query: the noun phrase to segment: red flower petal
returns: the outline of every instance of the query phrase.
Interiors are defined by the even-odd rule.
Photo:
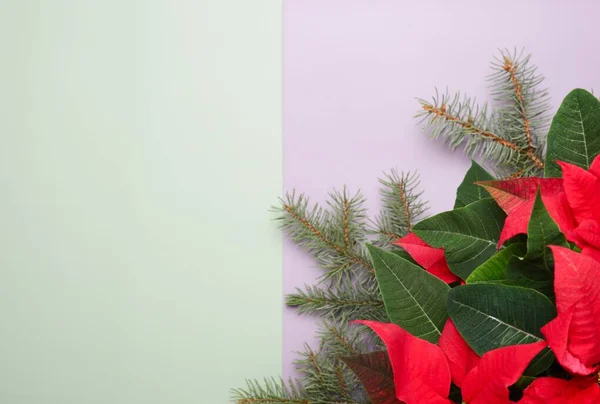
[[[600,263],[594,259],[562,247],[550,246],[553,252],[555,264],[555,278],[554,285],[556,297],[558,316],[542,328],[541,330],[561,365],[575,375],[588,375],[597,370],[600,362]]]
[[[600,262],[600,223],[589,219],[582,221],[577,228],[569,233],[567,237],[569,241],[574,242],[577,246],[581,248],[583,255],[589,256]]]
[[[581,247],[583,255],[588,256],[594,259],[599,262],[600,262],[600,249],[590,246],[584,246],[582,247]]]
[[[463,382],[462,391],[463,400],[469,404],[510,404],[508,387],[517,381],[533,358],[546,346],[545,342],[541,341],[532,344],[516,345],[499,348],[488,352],[483,355],[478,365],[470,371]]]
[[[600,402],[600,388],[594,378],[588,378],[584,379],[576,378],[571,380],[567,380],[549,377],[542,377],[535,380],[524,392],[523,398],[518,402],[521,404],[596,404]]]
[[[554,319],[547,324],[542,328],[542,332],[546,338],[550,347],[553,351],[559,362],[563,367],[569,370],[572,374],[581,375],[588,375],[594,372],[596,368],[593,366],[587,366],[580,359],[576,357],[568,350],[569,340],[569,336],[571,332],[571,324],[573,317],[574,306],[562,312]]]
[[[574,230],[569,233],[569,239],[574,242],[579,246],[590,246],[596,248],[600,248],[600,223],[594,220],[584,219]]]
[[[369,326],[382,340],[387,348],[394,375],[394,380],[396,391],[396,397],[407,404],[421,404],[425,403],[438,404],[451,404],[450,400],[446,398],[449,394],[451,379],[449,367],[443,352],[439,347],[429,342],[416,337],[394,324],[360,320],[352,322]]]
[[[439,340],[438,345],[442,350],[446,356],[449,365],[453,383],[461,387],[464,379],[471,369],[479,364],[480,358],[464,340],[453,323],[449,318],[445,325]]]
[[[590,167],[589,172],[590,172],[595,175],[595,176],[600,178],[600,155],[598,155],[593,161]]]
[[[580,167],[567,163],[558,161],[557,163],[561,166],[563,174],[563,187],[576,220],[580,223],[587,219],[596,221],[600,221],[600,211],[596,203],[600,197],[600,179],[592,173]]]
[[[542,193],[542,197],[552,195],[563,192],[562,179],[554,178],[550,178],[529,177],[527,178],[520,178],[508,180],[496,180],[479,182],[478,184],[484,187],[496,201],[501,208],[509,215],[524,203],[535,198],[538,188]]]
[[[498,249],[509,239],[519,234],[527,234],[528,224],[532,211],[535,200],[532,199],[525,202],[515,209],[509,214],[505,220],[498,244]]]
[[[393,244],[401,247],[420,265],[427,271],[447,283],[452,283],[460,280],[460,278],[450,271],[445,258],[443,248],[433,248],[412,232],[396,241]]]
[[[516,235],[526,233],[537,191],[540,190],[543,202],[550,215],[562,231],[566,233],[575,228],[575,222],[562,185],[562,179],[552,178],[540,178],[533,177],[509,180],[487,181],[478,183],[484,187],[508,215],[499,241],[499,248],[507,240]]]

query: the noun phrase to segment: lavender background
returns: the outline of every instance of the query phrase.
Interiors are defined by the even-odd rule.
[[[346,185],[353,191],[361,189],[367,197],[370,213],[376,213],[379,203],[377,178],[392,167],[402,170],[419,170],[425,199],[430,201],[430,214],[451,208],[456,188],[469,164],[468,159],[459,153],[451,153],[440,143],[425,136],[413,116],[419,107],[414,97],[430,98],[435,88],[463,91],[484,101],[487,97],[485,78],[490,72],[489,63],[499,48],[525,48],[546,78],[545,86],[550,87],[554,109],[573,87],[598,88],[600,84],[600,59],[598,18],[600,14],[600,1],[479,1],[319,0],[286,0],[284,7],[284,188],[306,192],[314,202],[322,202],[331,188]],[[304,343],[314,341],[315,319],[299,315],[287,307],[284,313],[283,361],[285,377],[294,375],[293,359]],[[284,246],[284,294],[312,282],[320,272],[308,255],[286,239]]]

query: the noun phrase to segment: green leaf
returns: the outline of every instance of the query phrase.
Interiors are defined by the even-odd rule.
[[[487,261],[473,271],[466,281],[467,284],[490,283],[517,286],[534,289],[552,299],[554,299],[553,281],[553,273],[547,265],[546,259],[552,260],[552,256],[550,251],[547,252],[548,256],[543,258],[530,259],[522,258],[526,252],[525,244],[512,244],[504,248],[494,255]]]
[[[507,247],[502,249],[495,254],[488,260],[474,270],[466,280],[466,284],[485,283],[505,283],[507,278],[506,272],[506,268],[511,258],[517,256],[523,256],[527,250],[523,244],[512,244]]]
[[[556,316],[556,309],[548,298],[535,290],[521,287],[496,284],[474,284],[455,288],[450,291],[448,297],[448,312],[460,333],[468,344],[481,356],[488,351],[505,346],[530,343],[543,340],[539,329]],[[535,375],[546,369],[554,361],[550,350],[546,349],[531,362],[527,375]]]
[[[594,95],[583,89],[575,89],[566,96],[553,119],[548,134],[545,168],[545,177],[561,177],[560,167],[556,164],[556,160],[567,162],[581,167],[587,170],[600,151],[600,102]]]
[[[454,209],[463,207],[473,202],[489,197],[489,196],[483,187],[475,184],[476,182],[483,181],[494,180],[493,176],[488,173],[487,171],[474,161],[472,159],[472,163],[457,191],[456,202],[455,200]]]
[[[534,289],[548,297],[549,299],[554,300],[554,275],[552,270],[553,266],[552,261],[552,253],[548,250],[544,258],[530,259],[522,259],[516,256],[511,257],[506,268],[506,284],[524,287]]]
[[[521,376],[519,379],[513,386],[519,389],[519,390],[523,390],[527,388],[532,382],[536,380],[536,378],[531,376]]]
[[[395,255],[409,262],[418,266],[420,265],[404,250],[401,250],[397,248],[393,248],[390,252]]]
[[[390,320],[415,336],[434,343],[438,340],[448,316],[446,307],[447,295],[450,288],[444,282],[424,270],[420,267],[394,254],[371,245],[367,245],[375,271],[378,283],[384,302]]]
[[[546,209],[543,202],[539,191],[538,190],[528,225],[527,252],[526,259],[533,259],[548,256],[547,245],[556,245],[568,247],[567,242],[565,237]]]
[[[487,198],[472,203],[464,207],[441,213],[420,222],[413,227],[413,232],[430,245],[437,248],[444,248],[446,260],[451,271],[463,279],[467,279],[472,271],[492,256],[497,250],[497,245],[506,215],[493,199]]]

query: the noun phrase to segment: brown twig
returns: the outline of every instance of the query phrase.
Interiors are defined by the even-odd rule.
[[[318,363],[315,352],[310,348],[308,348],[308,355],[315,369],[316,376],[319,378],[322,384],[326,384],[325,383],[323,376],[322,371]]]
[[[344,243],[346,248],[349,248],[350,246],[349,225],[348,227],[349,206],[349,202],[345,196],[344,198],[343,220],[344,239]]]
[[[523,168],[512,174],[508,177],[505,179],[513,179],[520,178],[523,174],[525,170],[524,168]]]
[[[344,380],[344,376],[341,369],[339,365],[338,364],[335,368],[336,375],[338,380],[338,384],[339,384],[344,396],[349,402],[353,400],[352,399],[349,392],[348,392],[346,384]]]
[[[406,187],[404,182],[400,182],[398,185],[399,190],[400,194],[400,198],[402,202],[404,213],[406,219],[408,232],[412,232],[412,225],[410,217],[409,207],[407,199],[406,191]]]
[[[508,56],[505,56],[503,69],[509,73],[510,79],[513,85],[515,93],[516,98],[519,106],[519,110],[523,122],[528,148],[528,149],[533,150],[534,147],[530,124],[526,112],[525,105],[522,92],[522,88],[521,84],[518,79],[517,74],[517,68],[518,68]]]

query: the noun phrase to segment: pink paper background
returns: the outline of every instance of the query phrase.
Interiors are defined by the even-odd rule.
[[[418,1],[384,0],[286,0],[284,10],[284,187],[307,193],[316,202],[322,202],[330,189],[347,184],[352,191],[361,189],[368,198],[370,213],[376,213],[379,201],[377,177],[391,168],[419,171],[425,198],[430,201],[430,214],[451,208],[456,188],[468,166],[468,161],[462,154],[449,152],[444,145],[426,137],[413,117],[419,106],[414,97],[430,98],[435,88],[463,91],[482,100],[487,98],[485,76],[490,73],[489,63],[499,48],[525,48],[545,76],[555,108],[573,87],[598,88],[600,81],[600,56],[598,19],[600,15],[600,1],[494,1],[440,0]],[[294,376],[294,351],[301,350],[304,343],[314,341],[315,319],[299,315],[287,307],[284,313],[284,377]],[[284,294],[312,282],[320,272],[307,254],[286,240],[284,247]]]

